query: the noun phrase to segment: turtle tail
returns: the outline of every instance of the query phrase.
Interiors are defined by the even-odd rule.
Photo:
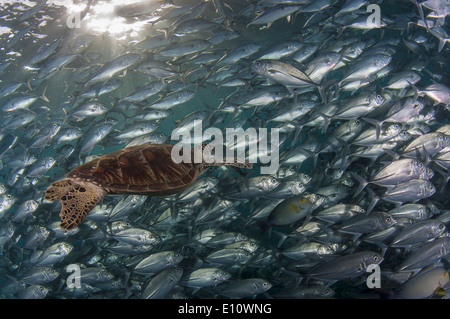
[[[51,184],[51,185],[47,190],[44,198],[53,201],[60,199],[62,204],[60,215],[61,218],[60,227],[66,230],[70,230],[78,226],[86,216],[103,198],[106,194],[106,190],[87,182],[68,180],[63,180]]]

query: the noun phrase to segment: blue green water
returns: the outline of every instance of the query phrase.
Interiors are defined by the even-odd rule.
[[[367,287],[366,261],[352,260],[346,264],[351,274],[333,264],[339,258],[367,250],[381,256],[382,288],[394,292],[412,277],[413,271],[433,267],[448,268],[448,161],[437,161],[448,152],[448,141],[437,145],[438,150],[428,155],[419,150],[414,158],[425,163],[435,173],[430,180],[436,191],[424,197],[415,189],[416,197],[395,203],[386,201],[388,188],[370,185],[356,197],[358,182],[349,173],[356,173],[369,180],[387,164],[394,162],[408,144],[423,135],[439,131],[448,139],[449,48],[446,41],[440,51],[438,41],[448,39],[447,2],[443,1],[439,18],[429,17],[429,30],[421,26],[419,9],[410,1],[377,1],[385,27],[367,30],[350,27],[355,18],[367,16],[366,4],[339,17],[334,16],[347,1],[330,1],[320,10],[305,12],[306,0],[291,17],[277,17],[270,26],[248,24],[260,15],[282,6],[294,6],[296,1],[206,1],[141,2],[156,8],[142,15],[138,9],[129,17],[120,16],[118,8],[139,1],[122,2],[97,0],[74,5],[70,1],[0,2],[1,54],[0,88],[6,88],[11,83],[22,83],[15,92],[3,92],[0,131],[0,181],[4,186],[0,218],[0,296],[5,299],[52,298],[148,298],[155,281],[161,279],[158,298],[373,298],[380,298],[380,293]],[[200,110],[209,112],[202,128],[215,127],[224,131],[242,119],[241,128],[280,128],[280,170],[271,176],[280,188],[265,189],[257,182],[258,194],[238,199],[236,193],[245,193],[260,174],[261,162],[256,162],[252,171],[218,167],[207,170],[198,181],[215,178],[216,183],[191,201],[184,201],[175,195],[164,197],[146,197],[121,218],[123,229],[145,230],[158,236],[162,241],[149,245],[118,237],[113,227],[119,222],[110,214],[120,201],[133,198],[126,194],[106,196],[101,203],[104,215],[91,212],[77,228],[68,232],[59,228],[61,203],[43,200],[47,187],[87,160],[124,148],[132,139],[120,140],[116,137],[152,108],[152,103],[178,90],[191,90],[196,93],[190,101],[169,107],[173,114],[159,121],[155,133],[166,134],[166,143],[176,144],[170,137],[179,121]],[[446,230],[410,247],[392,247],[392,238],[420,219],[398,218],[393,225],[373,225],[373,231],[348,234],[338,230],[350,217],[337,223],[325,224],[316,214],[337,204],[353,204],[374,212],[387,212],[408,204],[420,204],[427,212],[426,221],[440,221]],[[408,96],[424,105],[418,117],[396,123],[411,136],[407,141],[397,140],[394,148],[373,159],[349,156],[359,147],[351,139],[322,152],[340,126],[352,120],[361,121],[361,132],[373,128],[363,117],[383,121],[396,101],[403,103]],[[275,59],[304,73],[314,58],[332,51],[342,54],[339,68],[332,67],[318,83],[313,83],[304,91],[289,88],[280,81],[272,81],[268,75],[256,73],[252,66],[268,48],[296,39],[303,46],[315,44],[320,48],[301,63],[293,60],[294,53]],[[168,45],[152,49],[139,48],[140,41],[167,34],[172,45],[192,39],[206,40],[223,30],[235,31],[238,37],[174,59],[160,54]],[[319,203],[310,214],[289,224],[271,224],[277,203],[319,193],[330,185],[344,185],[346,192],[324,195],[324,204]],[[138,53],[140,61],[107,78],[121,80],[120,86],[108,93],[84,99],[80,97],[91,88],[86,84],[100,68],[115,58],[129,53]],[[342,79],[371,49],[391,56],[387,67],[361,77],[367,84],[352,91],[337,90]],[[344,119],[326,113],[325,107],[335,103],[342,107],[352,99],[368,93],[382,94],[388,100],[379,109],[358,118]],[[149,274],[136,272],[136,265],[153,254],[169,250],[182,254],[182,260]],[[279,110],[298,100],[315,101],[315,107],[301,117],[279,122],[270,121]],[[227,272],[230,278],[193,288],[189,281],[189,275],[196,270],[211,267]],[[119,101],[143,85],[165,80],[166,88],[148,98],[122,108]],[[80,153],[87,132],[107,119],[117,120],[112,130],[88,152]],[[250,241],[259,248],[255,251],[238,250],[226,261],[214,262],[207,257],[235,241]],[[182,37],[173,35],[176,19],[207,21],[215,24],[217,28],[195,31]],[[416,252],[438,240],[442,241],[444,249],[405,270],[400,267]],[[290,180],[282,173],[289,169],[291,178],[306,174],[310,179],[299,193],[292,192],[276,199],[272,197]],[[30,163],[12,164],[16,160],[31,155],[38,160],[48,156],[58,159],[54,165],[30,177]],[[277,102],[262,101],[252,107],[238,103],[259,90],[269,92],[274,89],[286,95]],[[235,49],[250,43],[260,44],[260,50],[223,67],[215,66]],[[138,65],[153,61],[160,61],[175,74],[163,79],[139,72]],[[402,89],[385,89],[390,80],[402,71],[415,71],[421,80]],[[284,256],[283,251],[302,243],[318,244],[323,249],[336,244],[336,251],[310,251],[295,259]],[[107,112],[76,119],[72,114],[79,104],[95,101],[104,104]],[[195,241],[195,236],[207,230],[242,236],[219,244]],[[256,279],[271,285],[245,293],[248,286],[227,293],[227,286],[243,279]],[[81,288],[71,288],[66,267],[74,264],[97,275],[81,275]],[[59,56],[76,54],[70,63],[58,66],[43,80],[38,81],[40,72]],[[45,127],[54,123],[60,124],[59,131],[39,148],[31,147]],[[305,160],[291,165],[282,164],[287,154],[298,147],[309,150]],[[12,110],[5,106],[13,99],[27,94],[38,98],[28,106]],[[36,65],[30,65],[38,50],[61,37],[59,45]],[[232,204],[208,222],[196,223],[198,214],[214,210],[222,203]],[[49,260],[44,258],[58,242],[71,246],[70,253]],[[68,142],[57,142],[67,128],[78,128],[82,135]],[[15,216],[26,201],[35,201],[37,208],[22,218]],[[158,224],[157,219],[171,207],[179,213],[177,219]],[[38,226],[49,231],[42,242],[27,242]],[[426,89],[435,82],[448,88],[438,97],[426,94]],[[225,86],[226,81],[213,80],[223,71],[228,71],[227,80],[242,80],[241,85]],[[313,234],[301,234],[298,228],[317,222],[322,227]],[[385,230],[393,232],[381,241],[372,241],[364,237]],[[311,276],[318,267],[327,263],[335,280],[323,274]],[[67,21],[71,14],[80,15],[80,28],[68,28]],[[190,62],[209,53],[217,53],[217,59],[200,64]],[[344,56],[351,45],[361,45],[362,50],[357,57]],[[193,80],[182,76],[193,70],[207,70],[202,76]],[[323,117],[319,125],[307,125],[315,113]],[[25,114],[33,116],[32,121],[10,124]],[[182,275],[172,280],[165,273],[175,269]],[[253,214],[263,207],[270,207],[261,219]],[[345,165],[331,166],[336,158],[349,160]],[[299,212],[295,208],[285,209],[289,218]],[[307,143],[318,143],[319,149],[312,152]],[[314,292],[303,292],[317,285],[324,289]],[[425,16],[435,11],[423,5]],[[86,45],[79,45],[80,36],[86,36]],[[57,273],[55,277],[44,277],[47,272]],[[70,155],[62,155],[63,150],[71,151]],[[40,5],[34,14],[32,7]],[[435,299],[443,296],[430,294]]]

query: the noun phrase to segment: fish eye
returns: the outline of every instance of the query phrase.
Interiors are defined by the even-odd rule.
[[[387,217],[386,220],[387,223],[390,223],[391,221],[391,217]]]
[[[423,168],[423,163],[420,162],[418,166],[421,168],[422,166]]]
[[[440,224],[439,227],[440,229],[444,229],[445,227],[445,225],[444,224]]]
[[[381,95],[377,95],[377,99],[382,99],[382,96]]]
[[[375,255],[374,257],[373,255],[373,261],[378,262],[379,261],[379,257]]]

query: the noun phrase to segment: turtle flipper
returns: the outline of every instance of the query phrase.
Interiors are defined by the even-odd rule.
[[[81,182],[83,183],[74,183],[74,186],[65,193],[60,199],[62,204],[62,208],[60,214],[61,220],[60,227],[67,230],[71,230],[79,225],[90,211],[102,200],[106,193],[106,191],[101,188],[89,183]]]
[[[68,179],[64,179],[66,180],[62,180],[52,183],[48,189],[46,190],[44,198],[47,200],[51,201],[55,201],[59,199],[71,189],[76,185],[70,180]]]

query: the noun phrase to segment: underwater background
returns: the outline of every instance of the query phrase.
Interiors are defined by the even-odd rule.
[[[1,102],[0,135],[1,184],[0,211],[0,297],[7,299],[80,298],[116,298],[120,299],[177,298],[209,299],[214,298],[446,298],[450,249],[449,226],[450,113],[448,21],[450,1],[368,1],[310,0],[112,1],[54,1],[0,1],[0,94]],[[113,151],[144,143],[177,144],[171,136],[177,127],[192,130],[195,119],[201,121],[203,128],[279,129],[279,168],[274,175],[260,174],[260,168],[268,164],[257,161],[249,171],[226,166],[208,168],[185,192],[169,196],[153,197],[140,194],[107,195],[73,231],[59,228],[61,203],[44,200],[46,187],[83,163]],[[258,156],[248,149],[247,158]]]

